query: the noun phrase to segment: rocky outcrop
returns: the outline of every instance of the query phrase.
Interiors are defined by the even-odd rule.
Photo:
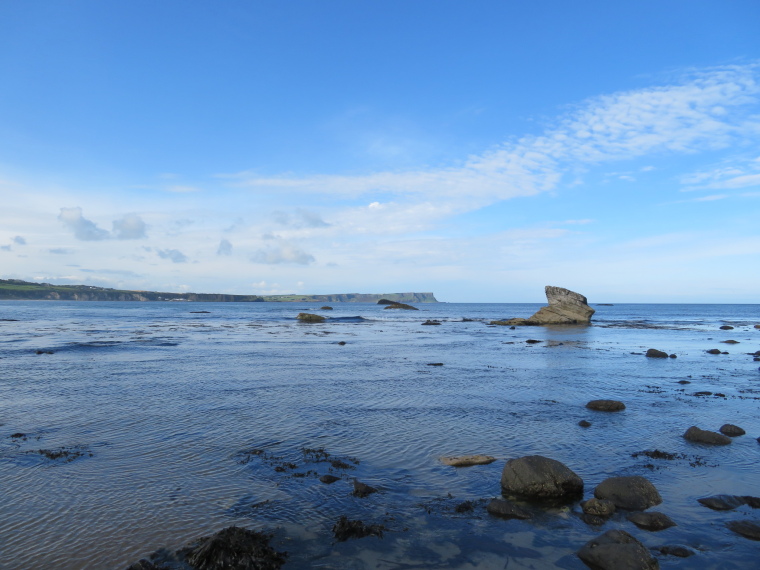
[[[695,426],[692,426],[684,433],[683,437],[688,440],[693,442],[714,445],[727,445],[731,443],[731,439],[725,435],[707,430],[703,430]]]
[[[395,302],[385,306],[384,309],[396,309],[415,310],[419,310],[419,309],[410,305],[403,303],[399,303]]]
[[[535,455],[508,460],[503,470],[501,480],[502,493],[506,495],[513,495],[530,500],[571,501],[581,497],[583,492],[583,481],[580,477],[561,462],[545,457]]]
[[[304,313],[299,313],[296,318],[301,322],[318,323],[325,321],[326,317],[314,314]]]
[[[549,305],[542,308],[528,319],[518,318],[494,321],[489,324],[505,326],[521,326],[530,325],[534,326],[564,324],[589,324],[591,317],[595,312],[588,304],[586,297],[577,293],[564,288],[553,286],[545,286],[545,292]]]

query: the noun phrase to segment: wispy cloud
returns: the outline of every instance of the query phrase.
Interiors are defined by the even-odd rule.
[[[72,208],[61,208],[58,219],[66,225],[69,229],[73,231],[76,238],[85,241],[97,241],[107,239],[111,236],[108,231],[98,227],[95,223],[83,217],[81,207],[76,207]]]
[[[164,249],[162,250],[157,250],[156,253],[163,259],[167,259],[174,263],[184,263],[188,261],[187,255],[176,249]]]
[[[294,246],[285,242],[280,242],[257,250],[251,255],[250,260],[254,263],[273,265],[278,264],[287,264],[308,265],[316,260],[313,256]]]
[[[113,235],[118,239],[139,239],[147,237],[146,232],[147,227],[144,221],[137,214],[127,214],[122,218],[113,222]]]
[[[232,254],[233,247],[231,242],[226,239],[222,239],[219,244],[217,250],[217,255],[221,255],[228,256]]]

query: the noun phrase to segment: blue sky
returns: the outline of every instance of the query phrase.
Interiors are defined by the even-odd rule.
[[[760,2],[736,1],[536,2],[419,0],[368,2],[322,0],[197,2],[0,1],[0,277],[134,289],[254,294],[430,291],[449,302],[542,302],[544,284],[559,285],[581,292],[594,302],[760,302]]]

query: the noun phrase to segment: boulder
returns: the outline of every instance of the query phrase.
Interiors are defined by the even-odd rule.
[[[501,485],[503,494],[516,496],[531,500],[546,500],[568,502],[582,497],[584,483],[580,477],[561,462],[545,457],[533,455],[508,460],[502,472]]]
[[[720,329],[723,330],[732,330],[735,328],[732,326],[728,325],[727,325],[720,326]]]
[[[492,515],[508,519],[529,519],[532,515],[527,511],[521,508],[509,501],[501,499],[493,499],[487,506],[487,512]]]
[[[747,520],[734,520],[726,523],[726,527],[738,534],[748,539],[760,541],[760,525],[754,522]]]
[[[599,570],[652,570],[659,569],[659,564],[646,547],[627,532],[620,530],[610,530],[586,543],[577,553],[579,558],[589,567]]]
[[[614,503],[611,500],[592,498],[582,503],[582,509],[584,514],[602,517],[609,517],[615,512],[616,508]]]
[[[553,286],[545,286],[545,292],[549,305],[540,309],[535,314],[528,318],[526,324],[535,325],[562,324],[590,324],[591,316],[596,312],[588,304],[586,297],[570,290]]]
[[[582,420],[578,422],[578,425],[581,427],[587,428],[591,426],[592,425],[589,421],[585,420]]]
[[[650,531],[659,531],[678,525],[666,515],[659,512],[637,512],[628,516],[627,519],[638,527]]]
[[[710,349],[706,351],[709,354],[715,354],[713,355],[721,354],[721,351],[718,349]]]
[[[691,556],[696,553],[692,550],[682,545],[667,545],[656,548],[661,554],[674,556],[682,558],[686,558]]]
[[[382,525],[366,525],[360,520],[350,520],[345,516],[341,516],[332,529],[334,536],[338,542],[342,542],[351,539],[358,539],[370,536],[377,536],[382,538],[385,527]],[[251,566],[251,568],[260,568]],[[219,566],[220,569],[225,567]]]
[[[441,322],[436,320],[428,320],[421,324],[424,325],[429,325],[427,326],[434,325],[441,325]]]
[[[304,313],[299,313],[296,318],[300,321],[303,322],[319,323],[325,321],[326,317],[314,314]]]
[[[650,481],[641,476],[624,476],[620,477],[612,477],[605,480],[594,489],[594,496],[598,499],[604,499],[612,501],[616,507],[629,510],[644,510],[661,503],[662,499],[658,491]]]
[[[756,329],[760,329],[760,324],[755,324],[754,327]]]
[[[726,445],[731,443],[731,439],[725,435],[719,433],[701,429],[695,426],[692,426],[684,433],[683,437],[688,440],[693,442],[714,445]]]
[[[646,353],[646,356],[652,358],[667,358],[668,354],[665,352],[653,348],[649,348]]]
[[[456,467],[462,467],[476,465],[483,465],[492,463],[496,460],[494,457],[486,455],[481,455],[470,455],[451,457],[441,457],[440,460],[443,464]]]
[[[209,537],[201,538],[186,553],[186,561],[191,567],[200,569],[223,568],[267,568],[276,569],[281,567],[285,562],[287,554],[276,551],[268,544],[272,536],[267,534],[232,526],[224,529]]]
[[[725,424],[718,430],[723,434],[727,436],[734,437],[744,435],[746,434],[746,431],[740,427],[732,424]]]
[[[601,411],[612,412],[625,410],[625,405],[623,402],[614,400],[593,400],[586,403],[586,408],[597,411]]]
[[[747,503],[742,497],[731,495],[716,495],[713,496],[697,499],[699,503],[713,510],[724,511],[732,510]]]
[[[321,310],[333,310],[333,307],[329,306],[323,306],[322,305]]]
[[[352,494],[360,498],[364,498],[378,491],[377,489],[361,482],[354,480],[353,485],[354,489]]]
[[[389,305],[397,303],[396,301],[392,301],[384,298],[377,301],[377,304],[382,305]]]
[[[325,474],[320,477],[319,480],[323,483],[327,484],[331,484],[335,482],[340,480],[340,478],[330,474]]]
[[[385,306],[384,309],[396,309],[415,310],[419,310],[419,309],[410,305],[403,303],[399,303],[395,302]]]

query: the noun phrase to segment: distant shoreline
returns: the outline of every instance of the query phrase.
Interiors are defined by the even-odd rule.
[[[186,293],[122,290],[83,285],[55,285],[47,283],[37,283],[11,279],[9,280],[0,279],[0,300],[61,300],[84,301],[149,302],[279,302],[376,302],[382,298],[397,302],[410,303],[438,303],[432,292],[415,292],[370,294],[356,293],[317,295],[238,295],[207,293]]]

